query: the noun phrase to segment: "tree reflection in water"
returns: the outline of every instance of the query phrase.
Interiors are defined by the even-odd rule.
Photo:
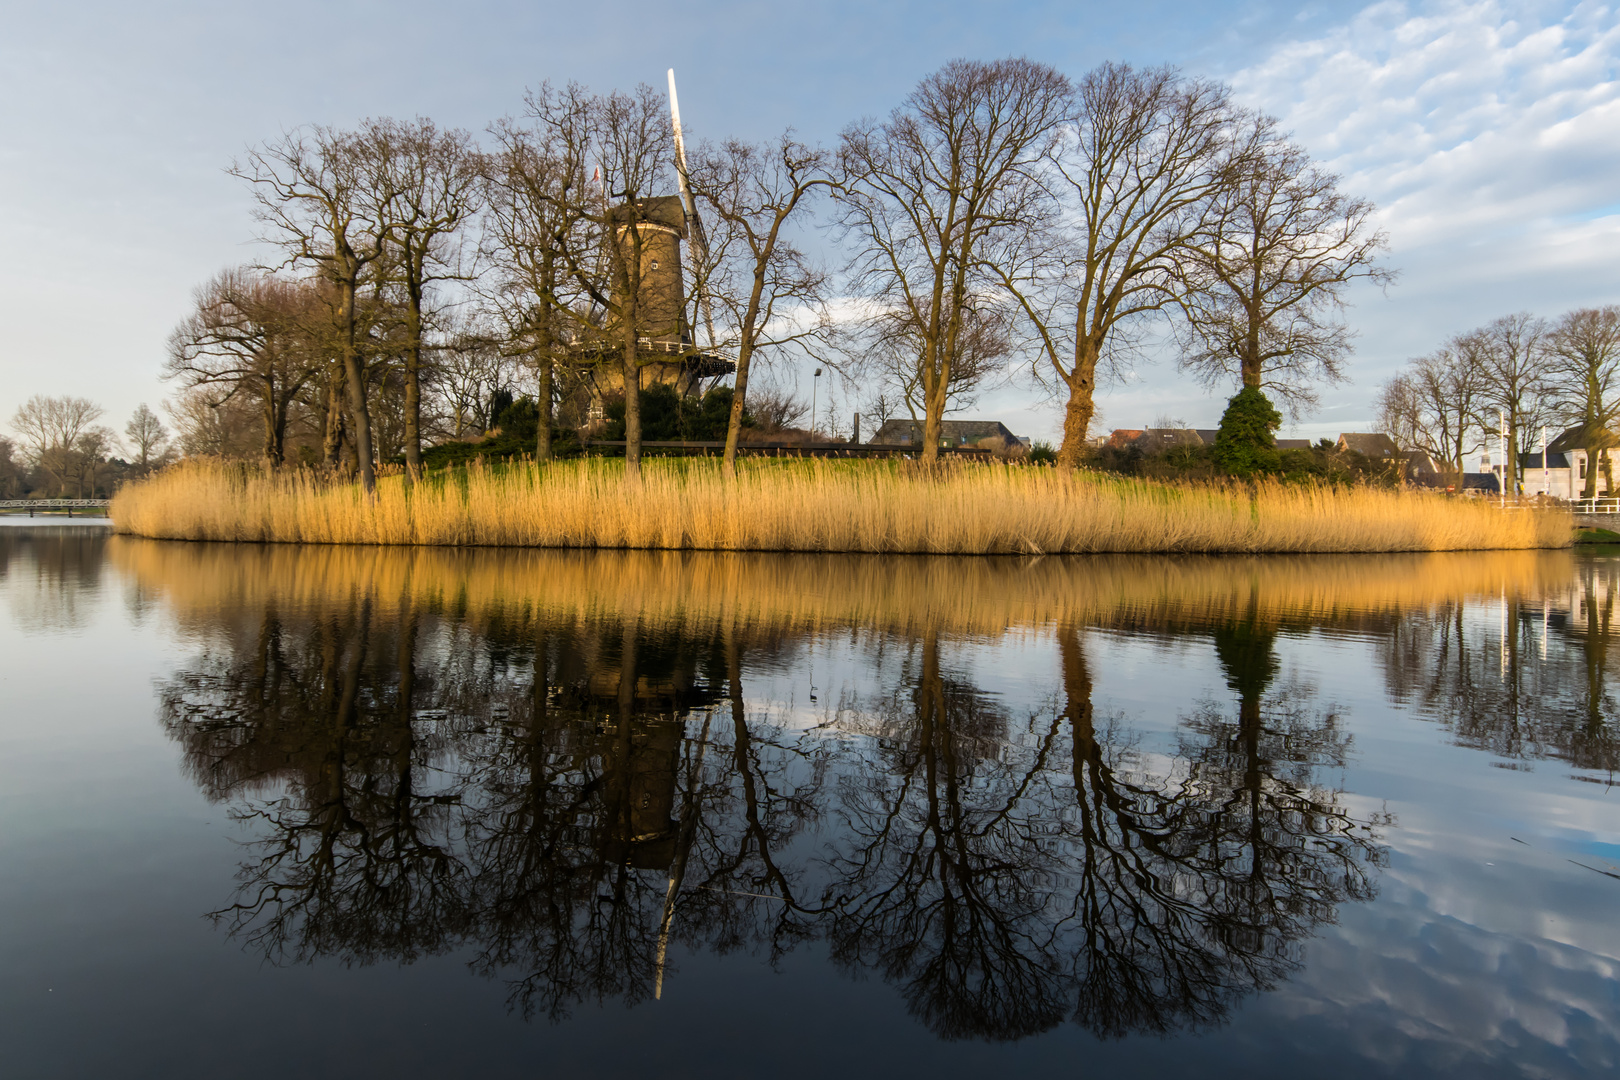
[[[670,948],[761,951],[770,961],[803,942],[822,941],[846,971],[874,971],[896,986],[917,1018],[945,1038],[1017,1039],[1070,1020],[1104,1036],[1218,1024],[1238,997],[1273,985],[1297,967],[1302,942],[1344,902],[1371,897],[1378,842],[1314,777],[1342,761],[1347,743],[1332,712],[1312,711],[1300,687],[1274,692],[1276,628],[1258,615],[1208,628],[1237,704],[1208,703],[1184,719],[1174,754],[1140,754],[1121,716],[1096,716],[1082,623],[1057,627],[1060,697],[1017,718],[947,661],[948,641],[937,628],[886,639],[906,655],[893,688],[869,701],[845,699],[820,730],[791,730],[744,704],[744,671],[798,647],[805,635],[763,620],[650,618],[631,610],[550,611],[514,602],[475,621],[445,605],[389,604],[359,588],[330,603],[230,608],[204,658],[161,687],[161,714],[198,785],[249,824],[255,837],[234,902],[214,914],[228,932],[276,962],[332,958],[360,964],[469,949],[475,971],[509,980],[513,1007],[559,1020],[579,1002],[657,997],[671,962]]]

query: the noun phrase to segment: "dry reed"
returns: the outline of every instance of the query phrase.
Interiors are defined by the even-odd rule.
[[[736,481],[727,481],[711,461],[650,461],[640,483],[628,483],[618,462],[588,461],[477,467],[437,474],[410,489],[397,477],[384,478],[370,501],[352,485],[326,482],[306,473],[267,474],[223,463],[189,462],[121,490],[109,511],[119,532],[163,539],[344,544],[947,554],[1029,554],[1118,552],[1325,553],[1551,548],[1571,543],[1568,515],[1539,511],[1504,512],[1488,502],[1369,488],[1338,489],[1263,483],[1254,488],[1142,481],[1011,465],[977,465],[925,472],[901,463],[756,460],[742,463]]]

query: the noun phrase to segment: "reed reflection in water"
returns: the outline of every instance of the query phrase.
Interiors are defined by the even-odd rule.
[[[235,897],[214,915],[229,934],[278,963],[329,957],[361,964],[469,949],[475,971],[510,982],[513,1007],[559,1020],[581,1002],[659,997],[673,971],[673,949],[755,952],[767,960],[814,942],[851,974],[873,973],[893,986],[919,1020],[941,1036],[1013,1040],[1069,1021],[1106,1036],[1218,1025],[1239,999],[1289,978],[1309,937],[1344,905],[1374,897],[1388,818],[1353,814],[1331,780],[1353,749],[1341,713],[1302,682],[1280,679],[1279,634],[1375,635],[1392,691],[1447,724],[1465,744],[1607,768],[1609,577],[1600,569],[1579,577],[1568,553],[1324,558],[977,560],[617,553],[244,549],[117,540],[109,555],[148,592],[158,592],[199,645],[198,656],[160,686],[161,717],[198,785],[253,826]],[[1096,635],[1121,633],[1208,644],[1229,694],[1188,704],[1166,744],[1093,702]],[[820,708],[815,717],[750,696],[748,680],[835,636],[889,674]],[[1016,706],[976,685],[953,647],[1014,635],[1050,638],[1058,662],[1053,700]],[[1590,656],[1583,684],[1522,688],[1485,678],[1489,661],[1511,650],[1545,648],[1554,632]],[[1477,612],[1500,601],[1504,631],[1493,636]]]

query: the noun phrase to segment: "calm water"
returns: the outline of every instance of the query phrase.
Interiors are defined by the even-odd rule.
[[[0,546],[0,1074],[23,1077],[999,1075],[1599,1076],[1620,1068],[1620,757],[1612,622],[1620,557],[1553,553],[1353,558],[978,560],[262,548],[134,542],[97,528],[3,524]]]

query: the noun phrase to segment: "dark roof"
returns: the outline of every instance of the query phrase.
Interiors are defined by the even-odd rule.
[[[1341,433],[1337,442],[1341,448],[1356,452],[1370,458],[1392,458],[1399,454],[1398,448],[1390,436],[1383,433]]]
[[[1275,439],[1275,448],[1279,450],[1294,449],[1309,449],[1312,445],[1311,440],[1307,439]]]
[[[1548,463],[1546,467],[1552,469],[1567,469],[1571,466],[1565,453],[1554,452],[1549,448],[1547,453]],[[1541,453],[1520,455],[1520,467],[1524,469],[1539,469],[1543,468]]]
[[[1590,432],[1599,438],[1589,438],[1589,430],[1599,426],[1582,424],[1571,428],[1559,434],[1548,446],[1549,453],[1566,453],[1572,450],[1585,450],[1595,443],[1603,441],[1600,430]],[[1612,443],[1614,438],[1611,433],[1608,441]]]
[[[1501,491],[1498,477],[1493,473],[1464,473],[1462,477],[1462,491],[1475,490],[1495,493]]]
[[[974,420],[946,420],[941,422],[941,438],[954,442],[976,442],[985,438],[998,437],[1009,441],[1016,441],[1017,437],[1004,425],[998,421]],[[909,445],[920,441],[924,428],[923,422],[906,419],[886,421],[871,438],[871,443]]]
[[[1405,458],[1405,467],[1409,475],[1414,476],[1440,473],[1441,469],[1429,453],[1419,450],[1406,451]]]

